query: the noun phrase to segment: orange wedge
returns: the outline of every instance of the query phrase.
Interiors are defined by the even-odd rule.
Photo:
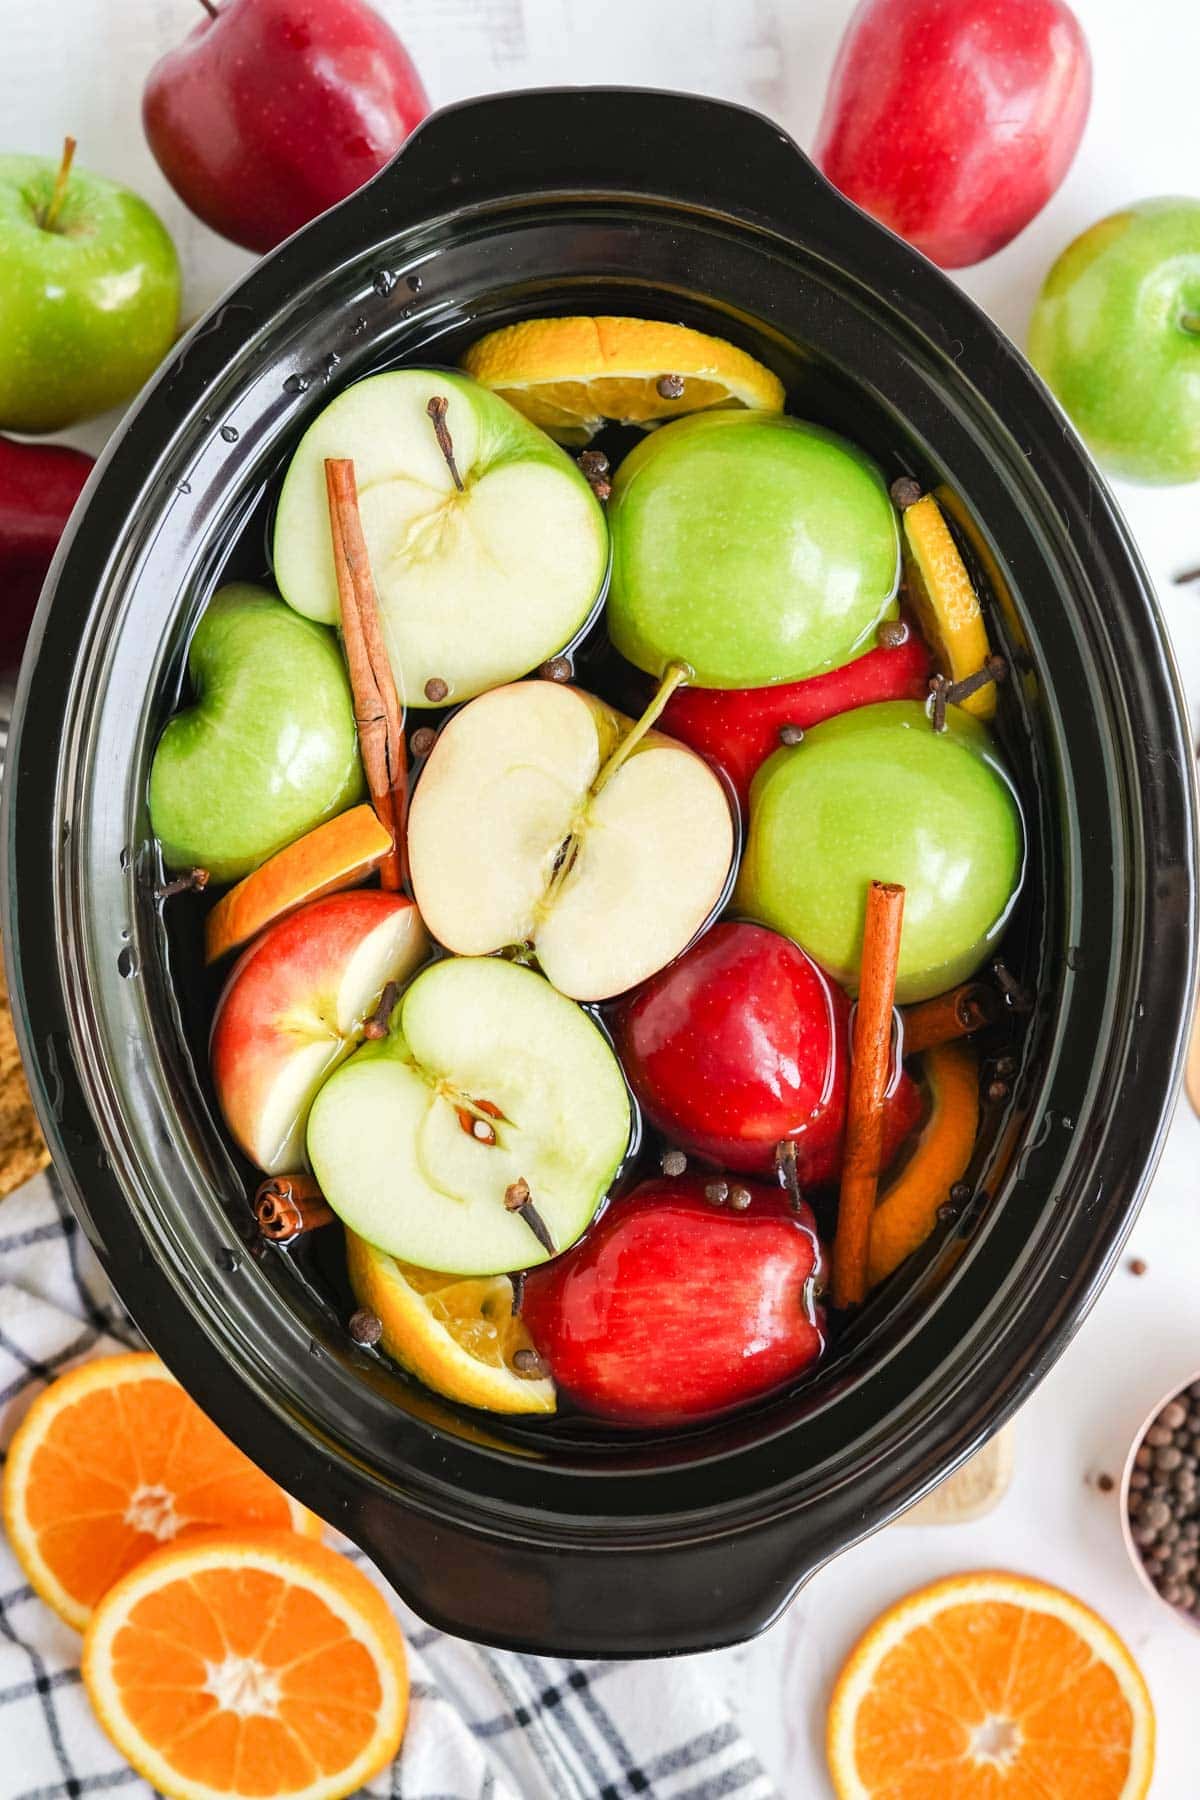
[[[881,1189],[871,1221],[868,1280],[873,1287],[890,1275],[932,1232],[939,1207],[947,1200],[951,1186],[961,1179],[969,1163],[977,1134],[979,1113],[978,1059],[969,1044],[950,1042],[927,1050],[922,1063],[931,1096],[931,1112],[911,1153],[894,1179]]]
[[[350,1282],[359,1304],[377,1315],[383,1326],[382,1347],[429,1388],[457,1402],[500,1413],[553,1413],[557,1407],[554,1383],[541,1367],[525,1327],[513,1310],[513,1285],[508,1275],[469,1277],[420,1269],[399,1261],[348,1231],[345,1239]]]
[[[686,414],[719,408],[782,410],[786,396],[780,380],[756,359],[726,341],[680,325],[629,317],[599,316],[528,320],[494,331],[472,345],[463,358],[463,368],[564,445],[584,446],[607,420],[645,426]]]
[[[967,569],[937,501],[928,494],[904,510],[902,517],[908,592],[923,633],[943,674],[955,683],[981,670],[991,652],[979,600]],[[984,720],[993,717],[996,705],[996,685],[990,681],[962,702],[964,709]]]
[[[156,1790],[177,1800],[339,1800],[359,1788],[396,1758],[409,1706],[404,1638],[386,1603],[364,1574],[331,1549],[282,1531],[221,1531],[162,1549],[126,1575],[98,1605],[84,1638],[83,1681],[97,1718],[122,1755]]]
[[[364,803],[330,819],[280,851],[228,891],[209,912],[205,924],[206,958],[211,963],[253,938],[269,924],[306,903],[356,884],[377,868],[392,848],[391,835],[380,823],[372,807]]]
[[[1038,1581],[1002,1572],[981,1572],[941,1581],[911,1594],[877,1620],[855,1648],[836,1682],[828,1720],[827,1753],[838,1800],[1143,1800],[1153,1772],[1155,1726],[1151,1700],[1140,1671],[1125,1645],[1096,1613],[1066,1592]]]
[[[133,1353],[94,1360],[57,1379],[33,1404],[10,1444],[3,1484],[4,1524],[13,1550],[34,1590],[69,1624],[82,1630],[101,1597],[118,1578],[171,1538],[203,1528],[233,1525],[280,1527],[317,1537],[321,1523],[254,1466],[203,1414],[154,1355]]]

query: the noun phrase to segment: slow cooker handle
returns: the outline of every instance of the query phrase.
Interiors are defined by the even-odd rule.
[[[396,220],[479,206],[518,195],[633,193],[737,217],[812,242],[828,226],[844,228],[849,207],[782,128],[763,115],[723,101],[647,88],[532,89],[485,97],[443,109],[424,122],[393,161],[357,197],[377,220],[380,203]]]

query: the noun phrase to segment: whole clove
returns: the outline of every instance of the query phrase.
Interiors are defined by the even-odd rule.
[[[448,408],[448,397],[436,394],[428,401],[427,412],[432,422],[437,442],[457,490],[463,493],[464,484],[456,464],[452,439],[446,420]]]

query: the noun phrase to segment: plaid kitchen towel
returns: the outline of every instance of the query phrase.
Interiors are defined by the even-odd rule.
[[[389,1774],[364,1791],[396,1800],[657,1800],[776,1800],[776,1792],[723,1702],[709,1689],[695,1663],[586,1663],[488,1651],[433,1631],[388,1594],[407,1634],[411,1654],[412,1710],[402,1755]],[[5,1447],[29,1403],[55,1375],[92,1356],[136,1344],[136,1334],[113,1297],[50,1173],[36,1178],[0,1206],[0,1445]],[[0,1539],[0,1800],[57,1800],[118,1790],[124,1796],[150,1796],[150,1788],[118,1756],[92,1717],[78,1674],[79,1638],[34,1597],[6,1544]]]

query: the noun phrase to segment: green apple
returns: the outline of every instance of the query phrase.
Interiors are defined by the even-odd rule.
[[[331,1207],[358,1237],[407,1263],[465,1275],[493,1275],[525,1268],[569,1247],[586,1229],[628,1150],[632,1106],[618,1062],[605,1036],[589,1016],[532,970],[498,958],[450,958],[433,964],[415,978],[393,1011],[388,1037],[359,1049],[320,1089],[309,1117],[307,1143],[312,1169]],[[524,1194],[536,1210],[536,1221],[518,1203]]]
[[[658,677],[674,659],[687,663],[700,688],[748,688],[798,680],[840,665],[871,643],[876,626],[894,607],[900,564],[897,520],[881,472],[860,449],[826,429],[782,414],[716,412],[682,419],[655,432],[628,455],[618,469],[609,510],[614,559],[607,615],[612,641],[628,661]]]
[[[1166,198],[1142,202],[1104,218],[1069,245],[1048,274],[1030,324],[1029,351],[1034,365],[1048,383],[1094,454],[1110,471],[1136,481],[1158,484],[1190,482],[1200,477],[1200,199]]]
[[[175,339],[180,307],[180,270],[172,241],[155,213],[137,195],[109,180],[63,165],[67,176],[50,158],[0,154],[0,428],[33,433],[55,431],[125,401],[145,383]]]
[[[445,724],[416,785],[410,809],[408,847],[414,895],[430,933],[456,954],[482,955],[513,944],[532,943],[544,974],[560,991],[578,1000],[608,999],[648,977],[683,950],[713,911],[724,892],[735,848],[730,804],[717,777],[694,751],[653,730],[637,735],[631,721],[587,693],[546,680],[513,684],[478,697]]]
[[[300,442],[282,487],[274,533],[274,568],[280,592],[298,612],[332,625],[341,617],[331,549],[324,466],[328,457],[354,460],[362,521],[397,690],[406,705],[453,704],[527,673],[566,645],[584,624],[602,590],[608,563],[608,533],[602,510],[572,458],[505,401],[459,373],[411,369],[371,377],[347,389],[317,418]],[[446,401],[442,430],[430,415],[430,402]]]
[[[355,803],[363,789],[350,687],[334,633],[300,617],[261,587],[233,583],[214,595],[193,635],[187,663],[197,703],[172,717],[156,748],[150,779],[150,820],[169,868],[202,867],[217,883],[239,879],[322,821]]]
[[[1015,796],[986,728],[960,707],[948,707],[945,732],[934,732],[926,705],[904,700],[871,705],[840,715],[807,731],[801,744],[776,752],[756,775],[751,791],[749,835],[734,905],[790,937],[851,991],[857,984],[868,885],[873,880],[900,883],[906,888],[897,995],[902,1004],[939,994],[970,975],[995,945],[1022,879],[1024,833]]]

